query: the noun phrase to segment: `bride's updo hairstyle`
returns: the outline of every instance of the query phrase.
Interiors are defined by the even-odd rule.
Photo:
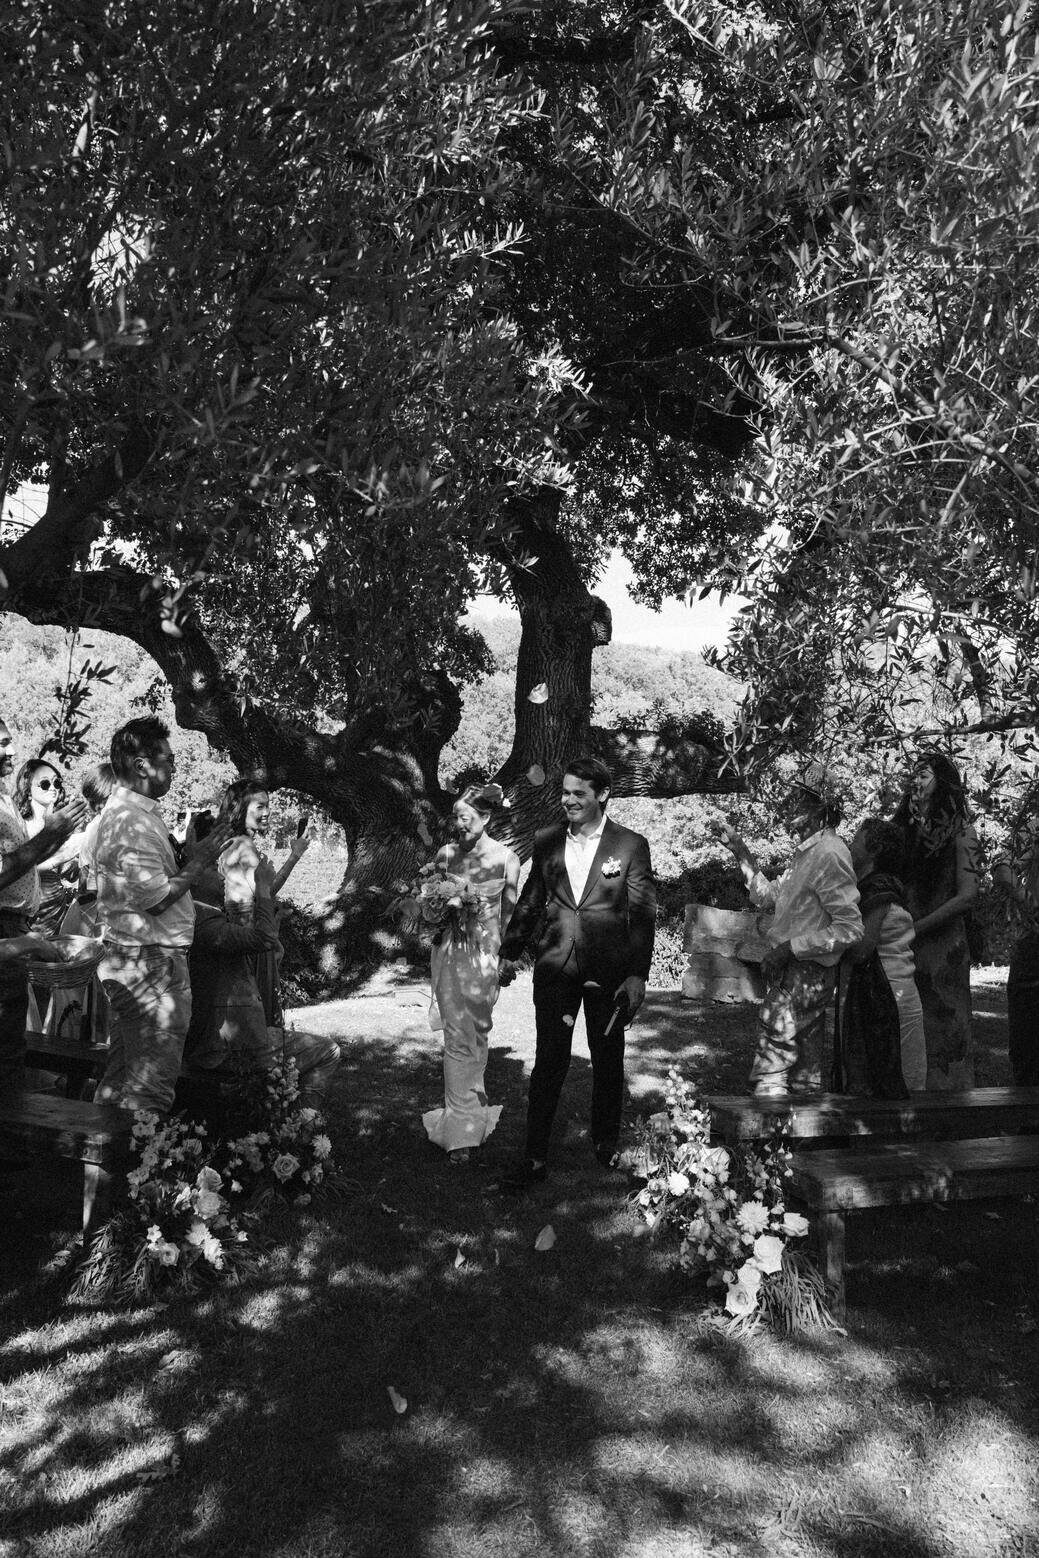
[[[458,796],[458,800],[470,806],[482,815],[489,817],[497,811],[509,808],[502,787],[494,782],[487,784],[471,784]]]

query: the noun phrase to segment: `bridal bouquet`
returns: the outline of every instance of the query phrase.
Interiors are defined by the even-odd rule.
[[[417,876],[395,907],[404,924],[437,946],[448,936],[460,943],[470,943],[485,900],[465,877],[452,873],[433,861],[421,868]]]
[[[640,1215],[654,1231],[673,1230],[679,1238],[679,1263],[692,1275],[706,1275],[708,1288],[725,1289],[721,1302],[734,1327],[749,1331],[764,1317],[785,1331],[835,1327],[826,1307],[823,1280],[805,1256],[789,1249],[790,1242],[809,1233],[808,1219],[784,1207],[784,1183],[791,1173],[782,1127],[760,1146],[737,1149],[710,1145],[710,1112],[676,1071],[670,1072],[665,1111],[641,1123],[635,1150],[634,1174],[643,1184],[633,1197]]]

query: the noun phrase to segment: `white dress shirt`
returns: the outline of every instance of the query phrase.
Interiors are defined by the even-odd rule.
[[[188,891],[160,914],[149,912],[167,896],[170,880],[178,871],[169,834],[163,821],[158,802],[121,785],[116,787],[100,815],[94,855],[98,887],[98,919],[104,940],[123,946],[158,946],[186,950],[192,943],[195,914],[192,896]]]
[[[604,813],[595,829],[590,835],[574,834],[567,829],[565,844],[565,865],[575,903],[579,904],[585,889],[593,860],[604,830],[606,818]]]
[[[863,931],[857,883],[848,848],[832,830],[824,829],[798,844],[784,874],[774,884],[757,871],[750,884],[750,897],[757,907],[775,906],[775,918],[766,935],[772,946],[788,941],[795,958],[831,967],[837,963],[845,949],[862,939]]]

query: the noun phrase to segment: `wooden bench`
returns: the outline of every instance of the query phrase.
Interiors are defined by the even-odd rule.
[[[730,1145],[767,1137],[774,1125],[783,1121],[791,1138],[804,1146],[819,1138],[890,1138],[925,1137],[929,1140],[994,1136],[1002,1133],[1039,1132],[1039,1087],[975,1088],[967,1091],[918,1093],[905,1100],[886,1100],[843,1094],[787,1095],[761,1098],[733,1095],[708,1097],[713,1133]]]
[[[971,1200],[1039,1192],[1039,1138],[1032,1136],[1006,1136],[942,1142],[876,1144],[864,1150],[847,1149],[795,1153],[792,1162],[791,1193],[816,1215],[815,1221],[823,1276],[834,1295],[834,1313],[842,1319],[845,1311],[845,1216],[850,1211],[881,1206],[940,1201]]]
[[[88,1081],[100,1078],[107,1064],[109,1053],[107,1045],[85,1045],[79,1041],[55,1037],[29,1030],[26,1034],[26,1051],[25,1062],[27,1066],[66,1075],[69,1079],[71,1091],[78,1094]]]
[[[122,1110],[33,1092],[17,1092],[0,1099],[0,1149],[55,1155],[84,1163],[83,1236],[86,1240],[109,1213],[114,1179],[125,1173],[130,1163],[131,1121]]]

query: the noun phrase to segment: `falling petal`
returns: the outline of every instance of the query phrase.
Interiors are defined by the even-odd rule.
[[[528,701],[538,704],[547,702],[549,695],[547,685],[542,682],[533,687],[528,695]]]
[[[533,764],[526,772],[526,777],[531,785],[538,787],[543,786],[546,781],[546,773],[542,766],[538,764]]]
[[[422,842],[427,846],[431,846],[433,841],[432,836],[428,828],[425,824],[420,822],[417,829],[418,835]]]
[[[387,1385],[387,1392],[395,1413],[402,1416],[407,1410],[408,1404],[407,1399],[398,1392],[392,1385]]]
[[[537,1236],[534,1247],[537,1252],[544,1252],[552,1249],[556,1242],[556,1236],[553,1228],[550,1224],[544,1226],[540,1231]]]
[[[561,1020],[564,1025],[568,1027],[573,1027],[575,1022],[574,1016],[568,1014],[564,1014]]]
[[[465,1257],[460,1247],[456,1252],[456,1256],[454,1262],[455,1269],[459,1269],[465,1265]]]
[[[297,609],[292,621],[292,630],[297,631],[301,626],[311,616],[311,610],[310,606],[306,604],[302,604]]]

